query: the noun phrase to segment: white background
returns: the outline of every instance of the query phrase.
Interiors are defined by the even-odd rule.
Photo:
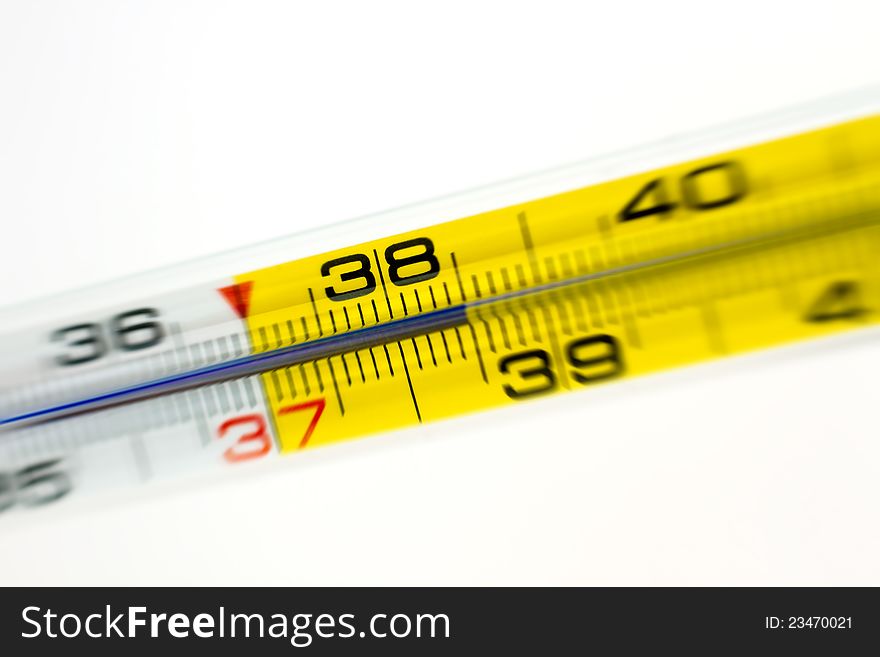
[[[0,5],[0,274],[3,305],[464,189],[878,81],[880,5],[867,2],[436,2],[5,2]],[[880,342],[870,333],[662,375],[308,453],[227,481],[124,496],[92,508],[4,520],[0,528],[0,584],[880,584],[880,457],[876,413]]]

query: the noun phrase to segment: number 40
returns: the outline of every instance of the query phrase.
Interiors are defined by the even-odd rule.
[[[737,161],[725,161],[697,168],[685,174],[680,181],[681,205],[695,211],[703,211],[730,205],[743,198],[748,190],[744,171]],[[679,205],[671,199],[665,178],[657,178],[644,185],[636,195],[619,213],[619,220],[623,222],[635,220],[655,215],[665,218]],[[705,189],[712,184],[705,182],[714,178],[726,188],[719,194],[709,194]]]

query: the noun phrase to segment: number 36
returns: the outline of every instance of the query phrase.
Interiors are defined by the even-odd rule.
[[[159,317],[159,312],[152,308],[141,308],[122,313],[113,317],[109,322],[110,344],[120,351],[134,351],[150,348],[160,343],[165,335],[162,325],[155,319]],[[51,336],[52,342],[62,342],[68,351],[56,357],[56,362],[63,366],[72,366],[97,360],[107,354],[110,348],[102,325],[95,323],[82,323],[56,330]]]

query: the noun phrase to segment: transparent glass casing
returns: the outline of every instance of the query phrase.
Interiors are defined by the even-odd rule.
[[[229,276],[367,241],[375,238],[411,230],[618,178],[682,161],[872,114],[880,110],[880,87],[871,87],[698,132],[668,138],[649,145],[589,159],[581,162],[471,190],[451,194],[427,201],[240,248],[215,255],[15,305],[0,308],[0,326],[3,333],[12,333],[86,311],[118,306],[142,298],[155,298],[191,287],[198,287]]]
[[[878,114],[880,88],[872,88],[548,171],[349,221],[102,284],[0,309],[0,509],[43,505],[77,493],[205,468],[210,469],[314,446],[475,411],[566,387],[558,385],[550,363],[580,384],[661,370],[729,353],[710,346],[699,311],[710,279],[738,282],[762,267],[771,278],[784,269],[794,285],[835,284],[839,276],[862,275],[880,289],[874,261],[880,169],[878,122],[857,136],[866,171],[836,172],[825,131],[788,140],[821,146],[807,151],[781,146],[787,157],[776,158],[762,146],[749,150],[757,185],[720,203],[695,205],[714,220],[689,222],[694,207],[683,207],[675,221],[624,221],[622,209],[633,195],[672,174],[655,172],[677,164],[680,177],[738,164],[737,157],[695,165],[694,160]],[[523,328],[518,342],[503,333],[498,351],[487,333],[483,344],[474,327],[506,300],[501,287],[480,297],[477,276],[508,274],[555,249],[561,277],[552,285],[568,289],[608,276],[661,280],[645,298],[659,300],[671,288],[694,303],[676,319],[665,318],[645,327],[655,338],[650,349],[624,334],[623,322],[599,324],[589,311],[573,317],[584,329],[538,317],[528,342]],[[779,287],[728,301],[732,335],[743,343],[733,353],[821,334],[822,327],[804,326],[802,309],[767,304]],[[731,249],[746,239],[774,237],[766,228],[842,230],[863,219],[872,225],[820,243],[819,259],[798,244],[778,257],[735,259],[658,276],[655,270],[694,256],[681,245]],[[639,231],[641,244],[616,271],[606,256],[569,276],[561,256],[576,262],[579,247],[603,245],[602,227],[573,220],[594,209],[581,195],[615,187],[623,192],[608,205],[621,233]],[[407,273],[389,293],[359,269],[365,288],[334,287],[355,270],[323,270],[358,263],[391,277],[390,251],[421,240],[421,264],[442,240],[444,264],[423,280]],[[551,209],[566,192],[571,208],[537,215],[531,227],[546,241],[527,239],[525,212],[509,211],[546,202]],[[507,295],[557,304],[533,273]],[[831,267],[828,243],[861,253],[841,267]],[[248,313],[237,308],[241,284],[263,295]],[[323,316],[333,331],[292,333]],[[460,359],[454,356],[443,331],[460,329]],[[821,280],[805,275],[813,265],[830,265]],[[493,223],[481,215],[503,209],[501,220]],[[622,253],[627,238],[604,241]],[[527,387],[511,388],[511,377],[521,374]],[[804,298],[814,298],[821,290],[804,288]],[[487,348],[486,364],[478,356],[481,343]],[[468,296],[461,279],[475,281]],[[645,173],[635,185],[626,177]],[[411,295],[408,315],[403,295]],[[536,389],[536,379],[552,385]]]

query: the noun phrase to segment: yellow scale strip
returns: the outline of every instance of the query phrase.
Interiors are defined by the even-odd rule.
[[[235,282],[253,282],[248,320],[254,351],[261,351],[568,278],[605,271],[723,244],[740,244],[759,237],[815,229],[814,238],[769,243],[765,248],[743,248],[609,276],[513,302],[471,308],[467,325],[266,373],[262,380],[284,451],[327,443],[591,385],[862,326],[877,321],[879,229],[873,223],[880,199],[880,117],[870,117],[472,216],[239,275]]]

